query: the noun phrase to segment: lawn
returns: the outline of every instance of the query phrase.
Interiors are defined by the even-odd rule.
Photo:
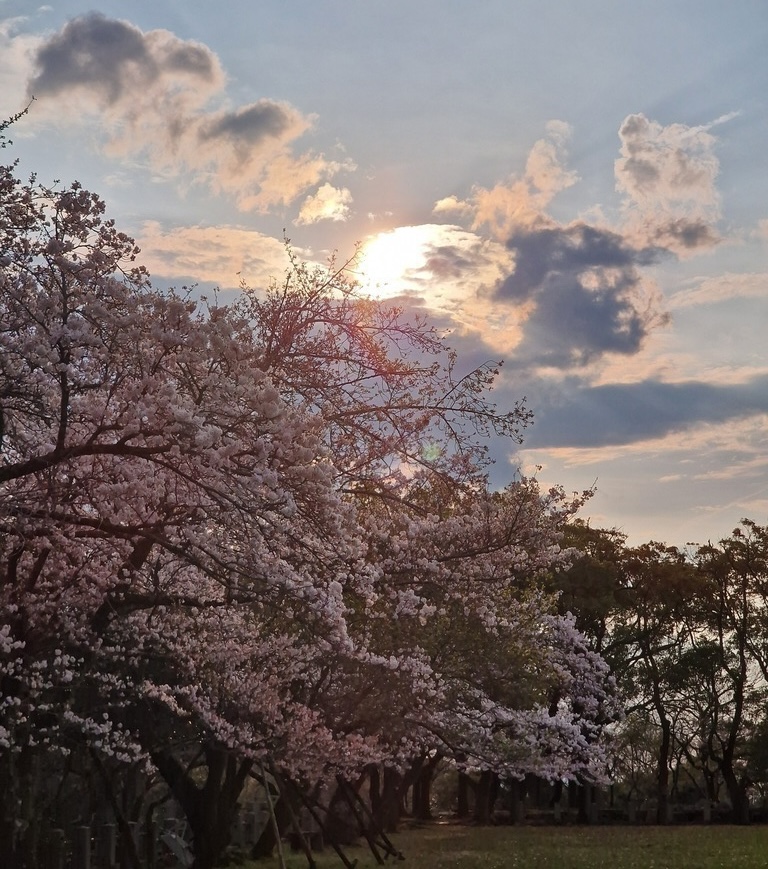
[[[387,860],[387,864],[416,869],[506,869],[511,866],[532,869],[599,869],[604,866],[613,869],[721,869],[764,869],[768,863],[768,827],[699,826],[681,827],[478,827],[436,824],[402,832],[393,836],[394,844],[406,855],[404,864]],[[348,857],[357,861],[357,869],[373,869],[377,864],[367,849],[357,847],[344,850]],[[343,866],[330,848],[317,856],[318,866],[324,869]],[[291,869],[307,866],[304,856],[286,853],[286,863]],[[279,862],[275,859],[249,863],[249,869],[276,869]]]

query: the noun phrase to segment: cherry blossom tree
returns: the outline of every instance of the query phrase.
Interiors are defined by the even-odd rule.
[[[0,170],[0,695],[1,847],[12,865],[36,866],[36,823],[47,796],[32,768],[41,758],[84,751],[107,783],[108,768],[139,763],[160,773],[185,812],[194,836],[195,869],[209,869],[226,845],[240,790],[250,772],[268,766],[295,782],[312,783],[332,773],[352,774],[373,763],[401,764],[440,741],[493,768],[563,777],[600,767],[599,729],[610,714],[610,688],[604,666],[539,589],[539,577],[565,558],[558,545],[562,524],[581,502],[522,480],[500,494],[487,491],[484,439],[490,431],[518,439],[529,417],[522,404],[500,414],[486,396],[498,369],[494,363],[459,376],[457,359],[428,325],[360,296],[344,267],[312,268],[293,259],[284,279],[261,293],[247,288],[232,306],[209,305],[184,294],[153,290],[133,242],[105,217],[104,202],[76,184],[58,189],[19,181],[12,165]],[[130,857],[139,865],[116,794],[109,793]],[[473,665],[461,641],[471,628],[478,635]]]
[[[120,759],[145,757],[161,764],[164,750],[149,739],[154,717],[184,721],[187,731],[207,734],[213,746],[240,747],[253,759],[281,745],[284,762],[311,765],[351,753],[343,738],[331,739],[316,713],[301,703],[296,684],[324,648],[352,654],[340,589],[354,590],[368,574],[353,512],[337,492],[321,419],[286,403],[260,364],[264,352],[247,320],[227,308],[202,309],[188,298],[154,292],[136,261],[136,245],[104,218],[104,203],[75,184],[59,191],[21,183],[6,168],[0,180],[0,248],[2,259],[0,326],[0,440],[3,696],[0,736],[10,762],[2,769],[8,785],[3,844],[9,854],[24,848],[14,810],[32,804],[32,778],[18,774],[39,743],[54,743],[65,751],[80,740]],[[214,858],[198,854],[200,866]]]

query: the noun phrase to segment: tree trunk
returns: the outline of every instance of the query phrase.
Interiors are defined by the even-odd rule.
[[[433,819],[431,808],[431,788],[435,772],[441,760],[440,756],[429,757],[422,765],[414,782],[413,790],[412,811],[415,819],[426,821]]]
[[[401,775],[395,769],[385,766],[383,772],[383,780],[381,790],[378,816],[374,815],[377,824],[384,832],[396,832],[400,818],[400,793]]]
[[[492,797],[493,773],[487,770],[481,772],[476,788],[475,795],[475,803],[473,819],[475,823],[482,825],[487,825],[490,823],[492,807]]]
[[[579,786],[578,793],[578,812],[577,821],[581,824],[590,824],[592,820],[592,813],[591,809],[593,794],[593,787],[586,783]]]
[[[175,756],[168,752],[158,752],[152,755],[155,765],[184,811],[192,833],[192,844],[194,859],[191,869],[214,869],[219,858],[230,842],[231,830],[237,811],[237,802],[252,765],[250,762],[243,762],[227,750],[213,746],[206,746],[204,750],[206,759],[207,773],[204,784],[199,787],[189,772]]]
[[[381,798],[381,778],[379,769],[377,765],[372,764],[368,767],[369,781],[369,796],[372,816],[378,821],[381,816],[382,809]]]
[[[270,817],[258,840],[252,846],[250,855],[252,859],[258,860],[270,857],[277,843],[277,838],[275,832],[275,825]],[[273,807],[274,816],[277,827],[280,832],[288,828],[289,821],[289,815],[286,802],[283,798],[279,797],[275,800]]]
[[[473,783],[469,776],[464,771],[459,771],[457,785],[457,817],[461,819],[469,817],[470,813],[469,802],[469,794],[470,788]]]
[[[512,779],[509,784],[510,821],[514,824],[521,823],[524,819],[524,806],[527,789],[527,782]]]
[[[731,806],[731,819],[734,824],[746,825],[750,823],[749,809],[746,781],[737,777],[734,770],[731,758],[726,756],[722,762],[721,769],[724,783],[727,789]]]
[[[671,745],[671,725],[666,716],[660,714],[661,734],[661,741],[659,747],[657,761],[656,788],[657,805],[656,818],[657,824],[664,825],[669,824],[669,757]]]
[[[3,867],[10,869],[34,869],[37,865],[37,852],[40,836],[41,819],[38,812],[39,784],[39,758],[33,749],[27,746],[14,755],[9,752],[1,759],[0,776],[0,844]]]

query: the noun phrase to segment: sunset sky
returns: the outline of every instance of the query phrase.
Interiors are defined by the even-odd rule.
[[[26,0],[0,0],[0,116],[9,117],[35,96],[29,115],[11,130],[22,175],[35,170],[43,182],[78,180],[104,197],[120,228],[137,237],[153,279],[161,286],[190,284],[234,292],[241,278],[256,287],[285,270],[284,234],[306,259],[346,258],[363,243],[359,272],[373,293],[429,315],[468,364],[504,359],[496,400],[503,408],[524,394],[536,418],[521,449],[494,443],[494,483],[509,482],[518,468],[570,490],[598,487],[584,514],[596,525],[621,528],[635,544],[652,538],[679,545],[724,537],[743,516],[768,524],[768,5],[762,0],[651,0],[629,4],[612,0],[286,0],[280,2],[140,0],[91,4],[68,0],[40,6]]]

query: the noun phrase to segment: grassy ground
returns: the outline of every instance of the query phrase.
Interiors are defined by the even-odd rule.
[[[387,860],[387,865],[418,869],[536,869],[650,869],[764,869],[768,864],[768,827],[737,827],[723,826],[701,827],[499,827],[483,828],[449,825],[434,825],[406,831],[393,836],[394,844],[406,855],[404,864]],[[345,848],[348,858],[357,861],[357,869],[372,869],[377,865],[367,848]],[[317,855],[319,869],[330,869],[343,866],[331,849]],[[307,866],[305,856],[287,853],[286,862],[291,869]],[[250,863],[248,869],[275,869],[279,864],[276,859]]]

